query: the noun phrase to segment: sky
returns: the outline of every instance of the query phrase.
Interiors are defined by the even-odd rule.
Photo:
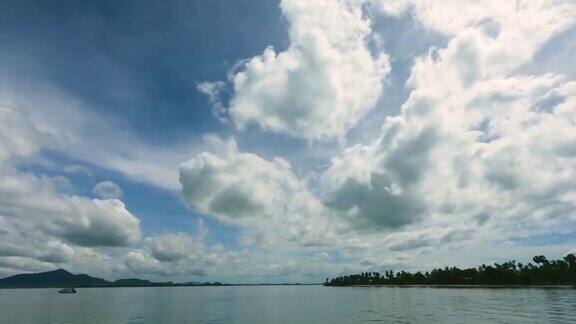
[[[447,266],[467,267],[513,259],[524,262],[539,254],[554,258],[576,251],[576,60],[576,2],[569,0],[283,0],[63,1],[8,0],[0,2],[0,276],[61,268],[111,279],[137,277],[161,281],[214,281],[243,283],[318,282],[335,275],[368,271],[426,270]]]

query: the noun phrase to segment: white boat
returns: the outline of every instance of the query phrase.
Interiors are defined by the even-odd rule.
[[[66,294],[71,294],[76,293],[76,292],[75,288],[63,288],[59,290],[59,293]]]

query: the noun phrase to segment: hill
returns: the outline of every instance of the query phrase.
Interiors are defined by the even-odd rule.
[[[56,270],[38,273],[24,274],[20,274],[0,279],[0,289],[5,288],[39,288],[88,287],[159,287],[182,286],[226,286],[249,285],[255,284],[230,284],[218,282],[204,282],[204,283],[192,281],[186,283],[164,282],[153,282],[145,279],[133,278],[119,279],[113,282],[83,274],[74,274],[63,269]],[[282,286],[288,284],[278,284]],[[259,284],[262,285],[271,285],[269,284]]]
[[[5,278],[0,279],[0,288],[9,288],[58,287],[83,287],[106,286],[111,283],[103,279],[92,277],[86,274],[73,274],[63,269],[57,269],[57,270],[45,272],[29,274],[20,274]]]
[[[114,285],[119,286],[143,286],[150,285],[154,284],[151,281],[142,279],[135,278],[131,278],[129,279],[119,279],[113,282]]]
[[[5,278],[0,279],[0,288],[32,288],[89,287],[139,287],[162,286],[170,286],[183,285],[170,282],[165,282],[157,283],[142,279],[135,278],[123,279],[119,279],[113,282],[83,274],[74,274],[62,269],[58,269],[51,271],[28,274],[20,274]]]

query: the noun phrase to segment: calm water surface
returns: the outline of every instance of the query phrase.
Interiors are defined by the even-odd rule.
[[[0,323],[189,323],[364,323],[369,322],[404,323],[576,323],[576,289],[483,289],[362,287],[284,286],[263,286],[257,287],[173,287],[151,288],[104,288],[78,289],[78,293],[69,295],[58,294],[57,289],[32,289],[0,290]]]

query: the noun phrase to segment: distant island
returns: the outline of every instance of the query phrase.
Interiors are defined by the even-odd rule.
[[[326,279],[325,286],[349,286],[372,285],[476,285],[492,286],[525,285],[576,285],[576,256],[570,253],[561,260],[549,260],[544,256],[535,256],[532,263],[522,264],[515,261],[509,261],[501,264],[487,265],[482,265],[476,268],[461,269],[454,267],[447,267],[425,272],[419,272],[413,273],[402,271],[396,273],[387,270],[383,275],[377,272],[370,272],[341,276],[331,279]]]
[[[194,282],[188,283],[160,282],[152,282],[148,280],[134,278],[126,279],[121,279],[114,281],[109,281],[91,276],[86,274],[74,274],[63,269],[58,269],[51,271],[28,274],[20,274],[0,279],[0,288],[50,288],[73,287],[153,287],[176,286],[215,286],[226,285],[218,282],[210,283],[211,282],[199,283]]]
[[[167,282],[152,282],[148,280],[135,278],[121,279],[114,281],[109,281],[91,276],[86,274],[74,274],[63,269],[56,270],[38,273],[24,274],[20,274],[0,279],[0,289],[15,288],[64,288],[68,287],[81,288],[112,287],[185,287],[208,286],[243,286],[266,285],[305,285],[298,283],[288,283],[272,284],[268,283],[248,284],[232,284],[216,282],[187,282],[183,283]]]

